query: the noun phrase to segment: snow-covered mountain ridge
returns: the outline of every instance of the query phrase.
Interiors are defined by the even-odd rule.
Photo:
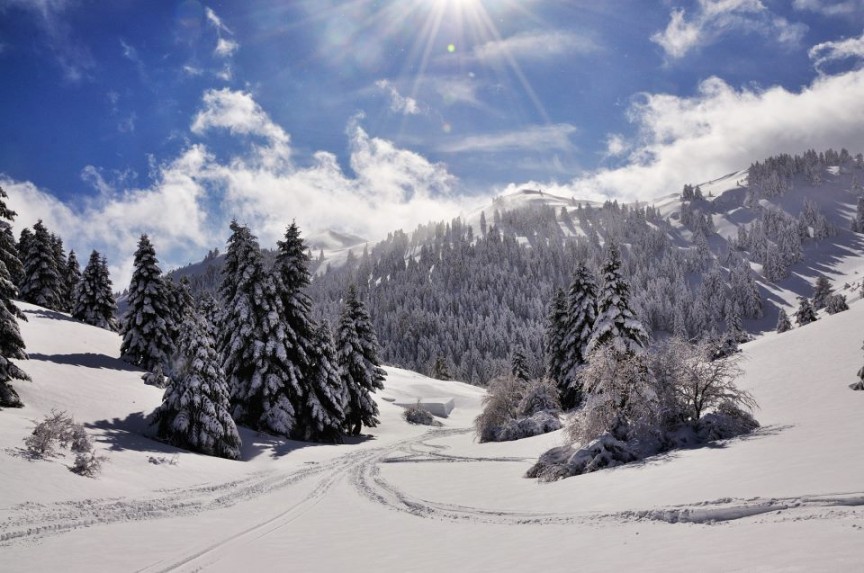
[[[384,390],[376,395],[382,421],[369,438],[334,446],[289,441],[242,430],[243,461],[230,461],[186,452],[144,437],[145,417],[159,403],[162,391],[142,384],[140,372],[119,361],[118,335],[77,323],[65,315],[22,304],[29,321],[20,325],[31,359],[20,363],[34,380],[16,385],[27,407],[0,412],[0,567],[4,572],[66,569],[70,571],[221,571],[281,567],[310,571],[330,571],[348,567],[361,571],[508,570],[535,567],[551,571],[571,570],[575,553],[583,570],[630,568],[636,570],[772,571],[859,570],[864,564],[860,544],[864,529],[864,462],[858,453],[864,437],[860,416],[864,394],[847,389],[862,361],[860,326],[864,304],[855,301],[849,310],[783,334],[770,333],[743,346],[745,374],[740,382],[760,403],[756,415],[764,427],[751,436],[701,449],[679,451],[630,465],[540,486],[522,476],[541,452],[564,441],[560,431],[516,442],[477,444],[471,426],[484,391],[461,383],[439,381],[390,367]],[[66,469],[71,459],[31,460],[23,456],[23,440],[37,421],[53,409],[64,409],[85,425],[108,460],[98,479],[79,477]],[[456,407],[441,429],[406,424],[394,403],[430,396],[454,396]]]

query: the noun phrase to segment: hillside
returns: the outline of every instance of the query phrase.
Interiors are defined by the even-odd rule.
[[[21,305],[30,320],[21,326],[32,359],[22,364],[34,380],[16,385],[27,407],[0,412],[0,566],[4,572],[65,569],[72,571],[231,571],[239,569],[288,568],[294,570],[457,571],[508,570],[515,566],[549,570],[632,568],[636,570],[771,571],[856,570],[864,566],[861,542],[864,531],[864,461],[858,454],[864,435],[861,419],[864,394],[847,389],[864,359],[860,349],[864,304],[855,303],[850,310],[780,335],[771,333],[743,346],[746,373],[741,382],[759,401],[757,416],[764,426],[754,435],[703,449],[675,452],[636,464],[543,485],[521,477],[541,452],[563,440],[559,432],[511,443],[477,444],[470,429],[484,391],[461,383],[438,381],[390,367],[385,389],[377,396],[383,423],[367,439],[332,447],[276,439],[242,430],[244,461],[233,462],[185,452],[142,436],[144,416],[159,403],[161,392],[140,382],[140,373],[118,361],[119,337],[29,305]],[[83,422],[110,459],[99,479],[82,478],[66,470],[69,460],[32,461],[22,457],[22,442],[33,423],[53,408],[63,408]],[[392,401],[431,397],[454,396],[457,407],[438,430],[408,425]]]

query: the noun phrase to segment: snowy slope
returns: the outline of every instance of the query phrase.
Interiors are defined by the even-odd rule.
[[[541,452],[562,441],[560,432],[512,443],[477,444],[469,425],[481,406],[482,390],[456,382],[441,382],[392,367],[379,400],[383,423],[368,438],[335,447],[284,441],[243,431],[245,461],[235,462],[186,453],[140,436],[142,418],[160,402],[160,391],[141,384],[140,373],[118,362],[119,337],[24,304],[29,321],[21,326],[32,360],[22,363],[34,381],[15,385],[28,407],[0,412],[0,571],[234,571],[238,570],[351,571],[602,571],[625,567],[641,571],[851,571],[864,569],[864,393],[847,389],[864,359],[860,347],[864,304],[855,303],[850,310],[781,335],[771,334],[744,346],[746,374],[742,382],[758,399],[763,427],[756,435],[704,449],[676,452],[636,464],[543,485],[521,477]],[[20,456],[22,440],[37,419],[52,408],[64,408],[86,425],[110,458],[98,480],[78,477],[67,470],[63,461],[30,461]],[[392,402],[432,396],[453,396],[457,407],[439,430],[409,425]]]

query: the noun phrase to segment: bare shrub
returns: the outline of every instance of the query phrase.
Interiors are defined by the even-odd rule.
[[[69,469],[77,474],[89,477],[93,477],[100,472],[102,463],[108,458],[95,453],[89,436],[82,425],[74,422],[73,418],[64,411],[52,410],[41,422],[37,423],[31,435],[25,438],[25,446],[31,456],[45,459],[60,455],[59,449],[68,449],[75,454],[75,462]]]

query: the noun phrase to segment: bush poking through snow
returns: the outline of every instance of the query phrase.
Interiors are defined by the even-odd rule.
[[[64,411],[52,410],[42,422],[37,423],[31,435],[24,439],[28,452],[34,457],[46,459],[60,455],[58,449],[67,449],[76,454],[75,461],[70,470],[81,475],[94,478],[101,470],[101,464],[108,458],[96,454],[93,449],[92,443],[84,427],[80,424],[74,422],[73,418]]]
[[[752,432],[760,426],[748,411],[757,406],[752,396],[735,385],[734,381],[741,372],[738,355],[714,360],[710,341],[692,345],[680,338],[657,344],[648,354],[622,354],[610,346],[594,350],[581,374],[587,397],[583,408],[577,412],[567,430],[571,444],[552,449],[543,454],[525,476],[548,481],[581,474],[638,460],[676,447],[695,446]]]
[[[431,413],[424,409],[422,407],[419,402],[415,405],[410,406],[403,411],[403,418],[409,423],[419,425],[439,426],[442,424],[437,421]]]
[[[475,420],[475,429],[480,442],[499,441],[510,441],[541,434],[560,429],[561,425],[559,420],[560,406],[557,389],[553,382],[545,380],[524,381],[511,374],[494,379],[489,385],[487,394],[483,400],[483,411]]]

